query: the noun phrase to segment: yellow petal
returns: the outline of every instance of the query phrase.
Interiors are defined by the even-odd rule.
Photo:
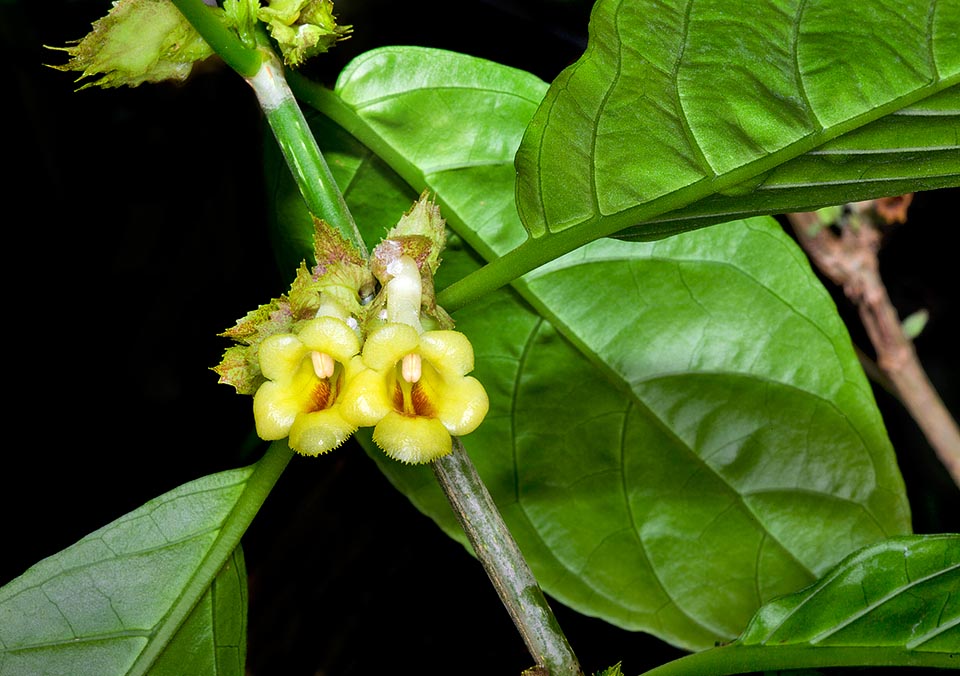
[[[297,335],[301,342],[310,350],[330,354],[336,361],[345,362],[360,352],[360,342],[355,332],[343,321],[334,317],[318,317],[306,323],[299,331]]]
[[[387,386],[384,374],[370,369],[363,369],[348,379],[339,398],[339,409],[344,418],[359,427],[376,425],[392,408],[392,403],[387,393]]]
[[[258,434],[264,440],[275,440],[287,436],[296,416],[317,409],[316,390],[321,381],[314,373],[312,361],[304,355],[296,369],[284,378],[277,381],[266,381],[258,390],[254,398],[254,413]]]
[[[405,324],[393,323],[388,323],[377,329],[368,336],[364,344],[362,354],[364,363],[370,368],[380,371],[384,371],[391,368],[402,359],[404,355],[413,351],[418,347],[419,337],[415,329]]]
[[[316,456],[338,447],[352,435],[356,428],[342,417],[336,407],[330,409],[299,415],[290,429],[289,436],[289,446],[300,454],[311,456]]]
[[[257,434],[263,440],[276,440],[286,437],[300,410],[298,403],[288,397],[284,387],[274,382],[267,381],[259,388],[254,397],[254,414]]]
[[[470,375],[447,383],[440,396],[436,397],[437,416],[449,433],[458,436],[467,434],[475,430],[483,420],[489,409],[489,399],[481,383]]]
[[[452,449],[452,441],[450,435],[438,419],[415,416],[407,416],[391,411],[376,425],[373,435],[374,442],[390,457],[405,463],[418,464],[430,462],[449,453]]]
[[[282,381],[291,378],[299,367],[302,360],[308,350],[296,335],[287,333],[273,335],[265,339],[259,347],[258,357],[261,371],[267,379],[277,381]]]
[[[423,333],[420,337],[420,346],[419,350],[422,357],[432,363],[434,367],[446,377],[457,376],[462,376],[474,369],[474,352],[471,344],[466,336],[460,332],[449,330],[438,330]]]

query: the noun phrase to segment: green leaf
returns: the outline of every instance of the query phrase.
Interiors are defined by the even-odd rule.
[[[75,674],[78,663],[96,674],[192,673],[243,674],[246,615],[245,571],[238,545],[240,537],[288,461],[291,453],[284,443],[274,445],[257,465],[204,477],[174,489],[96,531],[66,549],[38,563],[0,590],[0,672],[3,676]]]
[[[546,92],[547,85],[529,73],[454,52],[416,47],[387,47],[365,53],[348,64],[338,79],[335,95],[294,75],[290,78],[296,94],[366,145],[363,156],[345,157],[341,151],[356,145],[356,140],[334,135],[330,163],[332,172],[358,172],[341,184],[351,206],[356,202],[361,212],[355,219],[364,220],[363,211],[380,201],[372,190],[366,194],[355,183],[362,179],[379,181],[389,196],[405,183],[418,193],[427,187],[437,192],[447,222],[472,225],[455,229],[470,245],[488,259],[500,256],[523,242],[525,236],[517,215],[513,194],[516,180],[513,158],[526,126]],[[399,216],[381,212],[367,226],[374,244]],[[321,145],[326,144],[330,127],[322,127],[316,134]],[[406,210],[413,202],[404,198]]]
[[[760,609],[740,638],[735,643],[676,661],[648,672],[649,676],[679,676],[687,674],[733,674],[764,669],[866,665],[881,666],[922,666],[948,668],[960,668],[960,536],[954,534],[889,538],[851,554],[810,587],[768,603]]]
[[[837,205],[859,200],[957,185],[960,174],[960,148],[956,140],[960,121],[960,87],[955,86],[908,108],[898,111],[825,144],[737,187],[711,195],[688,206],[645,221],[643,225],[615,233],[618,238],[649,238],[651,232],[669,232],[705,226],[752,214],[813,210],[824,205]]]
[[[725,0],[601,0],[593,8],[587,52],[557,77],[528,129],[517,157],[519,210],[530,235],[545,240],[563,233],[570,246],[612,233],[646,239],[747,215],[801,210],[872,197],[960,184],[960,107],[960,44],[956,39],[960,5],[930,0],[872,0],[858,3],[830,0],[754,3],[745,14],[741,4]]]
[[[243,676],[246,652],[247,596],[247,577],[241,548],[237,547],[210,587],[149,671],[152,676],[195,674],[206,676]]]
[[[570,606],[625,627],[648,631],[680,646],[702,648],[737,637],[761,603],[809,584],[847,553],[884,537],[909,531],[908,504],[884,427],[835,306],[810,269],[804,255],[771,219],[758,219],[701,230],[650,244],[599,240],[514,282],[515,289],[488,293],[453,316],[476,347],[476,374],[491,396],[491,410],[485,423],[463,441],[546,592]],[[525,95],[530,78],[488,62],[433,50],[391,48],[369,54],[347,68],[338,85],[354,112],[324,95],[314,99],[368,143],[366,147],[323,126],[316,137],[338,140],[331,169],[359,214],[378,200],[408,206],[424,183],[437,191],[451,226],[459,236],[444,254],[438,283],[461,278],[479,268],[482,259],[524,236],[512,206],[512,144],[533,111]],[[373,448],[371,453],[391,480],[452,536],[464,540],[429,469],[400,466]],[[488,113],[507,102],[527,101],[491,126]],[[384,194],[384,186],[401,184],[384,160],[416,189]],[[297,198],[290,183],[279,189],[281,208]],[[358,215],[358,225],[365,233],[383,226]],[[468,139],[474,139],[484,153],[481,163]],[[466,72],[467,85],[457,86],[457,72]],[[440,139],[435,159],[429,139]]]
[[[921,652],[960,653],[960,534],[943,535],[894,538],[867,547],[851,555],[811,587],[766,605],[759,611],[737,643],[741,645],[786,645],[805,644],[819,646],[893,646]]]
[[[477,354],[476,374],[491,395],[491,411],[483,427],[463,440],[546,591],[571,606],[627,628],[645,630],[686,648],[703,648],[736,637],[761,602],[809,584],[846,553],[891,534],[909,532],[908,508],[894,458],[868,387],[830,300],[790,241],[774,223],[755,219],[686,234],[657,243],[596,242],[527,276],[519,287],[536,313],[508,293],[495,294],[455,314],[457,327],[471,337]],[[453,532],[431,482],[383,460],[380,465],[415,501]]]

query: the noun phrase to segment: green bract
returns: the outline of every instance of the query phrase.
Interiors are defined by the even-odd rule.
[[[286,333],[296,333],[300,324],[320,316],[332,316],[358,327],[363,314],[359,299],[371,292],[374,283],[363,259],[355,249],[321,221],[315,220],[314,225],[315,258],[319,263],[311,270],[302,262],[288,293],[252,311],[221,335],[233,340],[238,344],[226,350],[220,364],[212,370],[220,374],[220,382],[231,385],[241,394],[254,394],[264,381],[258,355],[261,344],[272,335]]]
[[[81,73],[77,81],[93,77],[100,77],[81,86],[81,89],[94,85],[102,87],[136,86],[144,82],[156,82],[166,80],[184,80],[190,73],[195,62],[211,56],[213,51],[174,5],[168,0],[116,0],[107,16],[93,23],[93,29],[87,36],[68,47],[56,48],[68,53],[71,58],[66,64],[51,67],[65,71],[77,71]]]

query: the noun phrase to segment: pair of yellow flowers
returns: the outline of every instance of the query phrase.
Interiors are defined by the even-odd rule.
[[[318,265],[311,271],[302,263],[288,294],[256,309],[222,335],[239,343],[228,349],[215,371],[241,394],[253,394],[256,431],[265,441],[287,438],[292,450],[315,457],[341,445],[360,427],[374,427],[373,439],[389,456],[405,463],[427,463],[452,451],[452,438],[475,431],[490,407],[484,387],[469,374],[474,368],[474,351],[467,337],[453,329],[453,321],[435,302],[433,280],[445,242],[445,224],[437,206],[425,192],[367,258],[320,219],[314,219],[314,256]]]
[[[314,456],[338,447],[360,427],[374,426],[373,440],[388,456],[406,463],[426,463],[448,454],[452,447],[451,435],[464,435],[476,429],[488,411],[489,401],[482,384],[467,374],[474,369],[473,347],[463,334],[449,329],[421,332],[406,323],[387,322],[371,332],[361,346],[357,333],[341,318],[326,315],[304,323],[297,333],[272,334],[259,347],[259,367],[266,380],[253,397],[257,432],[262,439],[275,440],[289,436],[289,446],[301,454]]]

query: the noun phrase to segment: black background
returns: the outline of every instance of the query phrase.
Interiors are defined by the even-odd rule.
[[[206,64],[186,84],[73,92],[72,76],[40,65],[63,62],[65,56],[42,48],[81,37],[110,3],[79,0],[72,2],[0,2],[0,33],[7,71],[4,199],[7,362],[6,430],[0,504],[5,533],[0,564],[0,584],[155,495],[202,475],[253,462],[263,449],[251,435],[250,401],[221,386],[211,371],[227,344],[216,335],[257,304],[285,291],[265,238],[266,202],[259,170],[261,135],[259,110],[246,84],[215,62]],[[399,670],[425,674],[517,674],[532,663],[478,563],[396,492],[359,448],[348,446],[319,460],[295,458],[244,539],[250,582],[249,672],[258,675],[371,674]],[[548,81],[583,51],[589,5],[581,1],[527,0],[398,3],[381,0],[341,0],[336,9],[342,23],[354,25],[355,36],[310,67],[310,75],[330,84],[350,57],[383,44],[418,44],[457,50],[526,69]],[[918,195],[908,225],[891,229],[882,255],[883,272],[901,316],[926,307],[932,319],[916,343],[921,359],[953,412],[960,411],[957,356],[956,189]],[[891,397],[876,391],[908,485],[917,533],[958,530],[958,493],[912,422]],[[589,672],[623,659],[626,673],[639,673],[682,653],[650,637],[621,630],[553,603],[561,624]],[[836,297],[856,343],[868,346],[847,303]]]

